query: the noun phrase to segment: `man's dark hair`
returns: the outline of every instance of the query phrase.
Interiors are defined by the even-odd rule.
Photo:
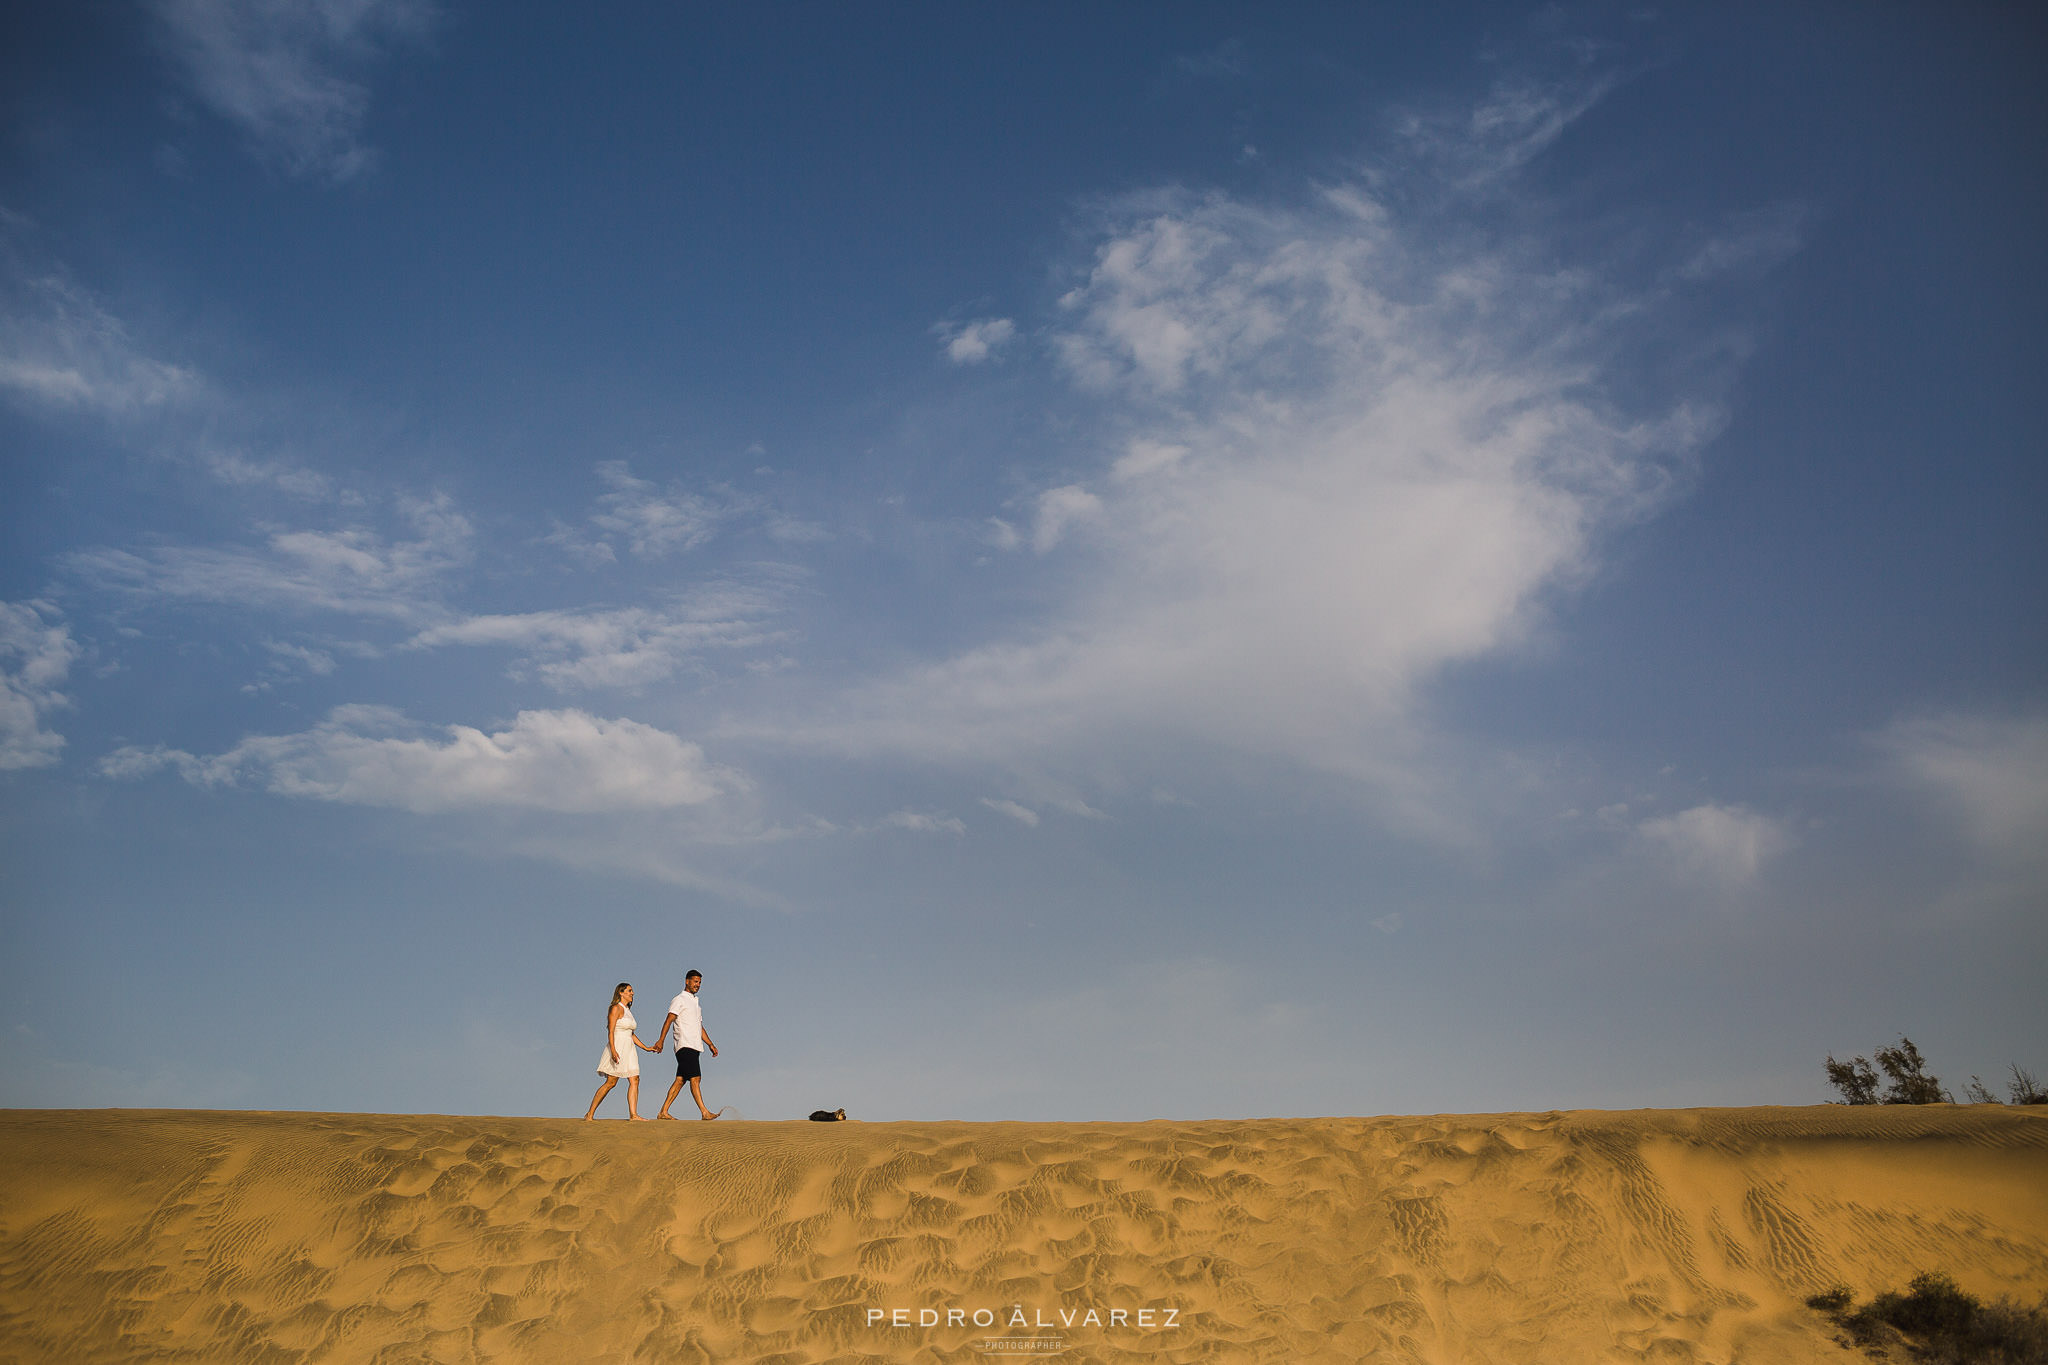
[[[695,969],[686,970],[685,981],[693,977],[702,978],[703,974],[699,971]]]

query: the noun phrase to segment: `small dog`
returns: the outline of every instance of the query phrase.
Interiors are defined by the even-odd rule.
[[[811,1121],[826,1122],[848,1121],[845,1109],[841,1108],[833,1111],[820,1110],[814,1111],[808,1116]]]

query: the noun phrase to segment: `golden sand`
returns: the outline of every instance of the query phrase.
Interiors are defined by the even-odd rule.
[[[2048,1292],[2048,1114],[1994,1106],[1556,1113],[1404,1118],[1072,1124],[628,1122],[416,1116],[128,1111],[0,1112],[0,1359],[32,1361],[985,1361],[1025,1356],[1056,1360],[1499,1362],[1851,1362],[1805,1296],[1839,1281],[1865,1295],[1934,1268],[1981,1296]]]

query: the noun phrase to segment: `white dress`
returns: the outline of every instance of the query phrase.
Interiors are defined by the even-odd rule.
[[[622,1007],[621,1014],[613,1030],[613,1039],[619,1058],[617,1065],[612,1062],[609,1048],[601,1053],[598,1070],[601,1074],[621,1078],[637,1077],[640,1073],[637,1048],[634,1039],[637,1023],[630,1009]]]

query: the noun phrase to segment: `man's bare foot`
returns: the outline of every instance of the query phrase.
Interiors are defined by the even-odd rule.
[[[721,1110],[714,1112],[708,1110],[701,1113],[701,1119],[705,1121],[710,1121],[718,1118],[725,1112],[722,1108]]]
[[[666,1120],[675,1121],[675,1116],[663,1110],[655,1116],[657,1120]]]
[[[643,1116],[636,1114],[629,1115],[629,1121],[649,1121]]]

